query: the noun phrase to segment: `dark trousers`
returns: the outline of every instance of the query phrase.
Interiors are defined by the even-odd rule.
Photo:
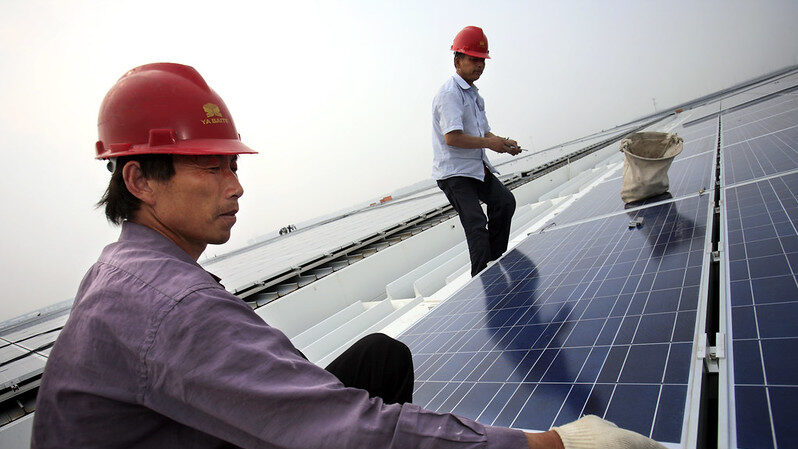
[[[386,404],[397,403],[411,403],[414,383],[414,370],[410,349],[404,344],[383,334],[375,333],[366,336],[353,345],[328,365],[325,369],[333,374],[347,387],[364,389],[369,392],[370,397],[381,397]]]
[[[452,177],[437,181],[438,185],[445,194],[450,203],[459,215],[461,223],[464,229],[471,262],[471,275],[474,276],[487,266],[488,262],[497,259],[506,251],[510,233],[511,220],[515,210],[516,204],[513,194],[491,173],[486,170],[484,182],[468,177]],[[480,205],[480,199],[487,205],[487,218]]]

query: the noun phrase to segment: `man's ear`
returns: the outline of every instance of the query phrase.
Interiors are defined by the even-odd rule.
[[[153,190],[151,184],[152,180],[147,179],[143,174],[139,162],[135,161],[128,161],[121,170],[126,187],[130,193],[144,203],[150,205],[154,204],[154,199]]]

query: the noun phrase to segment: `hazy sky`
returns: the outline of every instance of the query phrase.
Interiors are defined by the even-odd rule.
[[[93,159],[98,108],[107,90],[129,69],[149,62],[177,62],[194,66],[225,100],[244,142],[261,154],[241,157],[239,173],[245,192],[231,242],[208,250],[212,255],[228,251],[277,228],[383,195],[430,176],[430,103],[435,91],[453,71],[449,47],[455,34],[465,25],[480,25],[487,33],[492,57],[479,83],[494,133],[514,137],[525,147],[538,149],[653,113],[652,97],[660,107],[685,101],[798,62],[798,1],[531,2],[511,1],[342,1],[330,2],[70,1],[0,0],[0,149],[7,165],[0,179],[3,213],[0,221],[2,268],[0,280],[0,321],[72,297],[83,275],[105,245],[119,234],[93,206],[110,178],[102,163]]]

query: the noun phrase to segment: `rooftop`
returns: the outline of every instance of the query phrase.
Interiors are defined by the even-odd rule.
[[[790,415],[788,399],[796,397],[798,379],[775,360],[798,349],[795,329],[776,325],[771,316],[797,321],[796,296],[774,296],[761,285],[780,281],[784,292],[795,287],[796,196],[798,189],[798,68],[792,67],[639,119],[529,155],[493,158],[518,202],[508,253],[473,280],[467,275],[468,259],[460,223],[443,195],[430,183],[403,189],[385,202],[358,208],[299,227],[296,231],[266,239],[227,254],[201,261],[206,269],[221,277],[227,289],[249,303],[266,322],[282,330],[312,361],[323,366],[361,335],[380,330],[403,340],[412,348],[417,368],[416,404],[439,411],[453,411],[485,422],[537,430],[585,412],[598,413],[676,447],[693,447],[714,441],[720,446],[787,445],[798,437],[783,421]],[[36,391],[51,346],[68,317],[71,301],[64,301],[0,325],[0,435],[14,447],[27,447]],[[637,130],[676,132],[684,139],[684,150],[669,169],[672,197],[627,209],[619,198],[623,159],[616,142]],[[768,216],[781,246],[759,257],[763,239],[750,238]],[[682,298],[673,307],[651,301],[635,305],[638,297],[672,289]],[[769,418],[769,426],[756,427],[749,410]],[[744,376],[752,366],[765,368],[765,376]],[[629,221],[643,218],[642,226],[629,230]],[[662,322],[671,324],[669,332],[656,333]],[[747,297],[738,292],[741,284],[748,285]],[[639,370],[649,374],[645,379],[634,377]],[[640,287],[647,274],[652,283]],[[717,406],[717,417],[707,412]]]

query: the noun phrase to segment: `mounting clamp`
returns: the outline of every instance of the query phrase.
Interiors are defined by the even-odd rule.
[[[629,226],[628,224],[629,229],[633,229],[639,227],[641,227],[644,223],[644,217],[637,217],[629,222]]]
[[[706,370],[710,373],[719,373],[719,360],[725,358],[726,351],[725,344],[725,334],[720,332],[716,333],[715,346],[708,346],[706,334],[701,334],[697,343],[698,347],[697,353],[697,357],[703,359]]]

